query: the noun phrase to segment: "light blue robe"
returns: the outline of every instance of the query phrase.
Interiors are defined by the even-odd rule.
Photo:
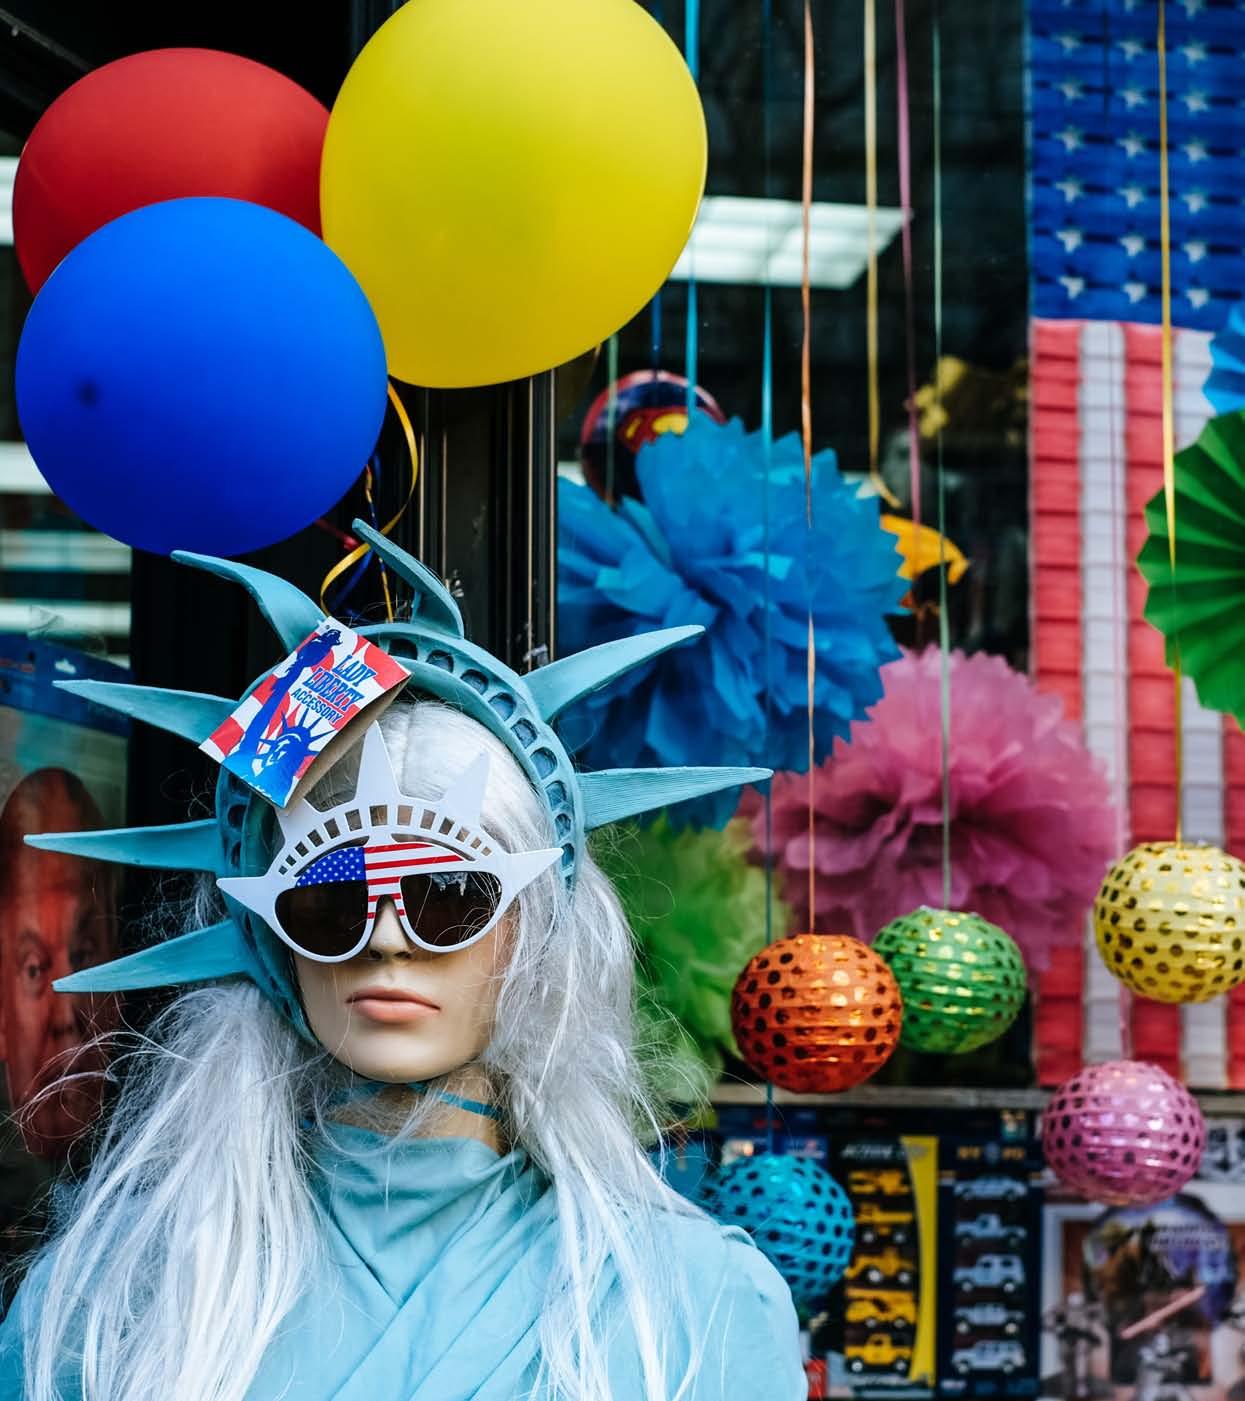
[[[527,1396],[537,1372],[539,1311],[556,1249],[555,1198],[546,1181],[521,1151],[501,1157],[479,1141],[460,1139],[419,1140],[385,1150],[384,1141],[363,1130],[337,1126],[331,1143],[318,1146],[311,1184],[324,1211],[324,1264],[271,1345],[248,1397],[250,1401],[513,1401]],[[798,1346],[797,1322],[787,1287],[750,1240],[740,1232],[672,1214],[661,1230],[670,1258],[682,1263],[698,1315],[712,1314],[695,1385],[686,1401],[735,1401],[741,1397],[803,1401],[807,1392]],[[0,1329],[0,1400],[16,1401],[21,1391],[21,1319],[39,1307],[37,1266]],[[639,1401],[643,1394],[637,1349],[626,1325],[617,1328],[608,1346],[614,1401]],[[687,1337],[669,1336],[670,1376],[677,1382],[690,1351]],[[618,1319],[616,1291],[605,1288],[603,1328]],[[76,1395],[76,1377],[62,1383],[66,1396]]]

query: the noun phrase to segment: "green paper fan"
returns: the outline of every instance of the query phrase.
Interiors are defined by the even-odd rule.
[[[731,1027],[730,1000],[735,981],[752,956],[764,945],[766,936],[766,885],[764,872],[746,860],[751,841],[748,823],[735,819],[724,830],[672,831],[665,816],[647,827],[631,826],[594,841],[593,854],[614,883],[637,941],[637,1034],[646,1059],[670,1061],[657,1075],[657,1087],[678,1102],[689,1102],[689,1087],[707,1089],[721,1072],[724,1054],[737,1054]],[[774,897],[773,937],[781,937],[787,926],[787,909]]]
[[[1176,543],[1176,575],[1173,589],[1164,491],[1160,490],[1145,506],[1148,535],[1137,561],[1149,587],[1144,616],[1164,634],[1168,664],[1174,664],[1178,644],[1182,668],[1194,681],[1200,703],[1209,709],[1229,713],[1245,726],[1245,670],[1240,663],[1245,640],[1245,412],[1231,412],[1210,420],[1195,443],[1177,453],[1174,460]]]

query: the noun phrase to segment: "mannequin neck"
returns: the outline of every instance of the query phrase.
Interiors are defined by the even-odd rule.
[[[341,1105],[332,1117],[340,1122],[395,1136],[421,1101],[431,1099],[429,1112],[419,1128],[418,1136],[424,1138],[461,1138],[480,1141],[500,1155],[508,1150],[498,1120],[460,1105],[436,1100],[435,1091],[426,1091],[405,1085],[388,1085],[375,1094]],[[445,1088],[454,1096],[466,1101],[489,1102],[492,1092],[487,1076],[479,1065],[469,1065],[450,1077]]]

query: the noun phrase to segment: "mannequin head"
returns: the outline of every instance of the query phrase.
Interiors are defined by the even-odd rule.
[[[94,1119],[99,1107],[102,1078],[82,1073],[103,1068],[99,1056],[83,1051],[99,1030],[113,1000],[55,993],[53,980],[116,955],[116,935],[112,872],[98,863],[25,846],[24,836],[50,829],[73,831],[102,826],[99,812],[81,781],[64,769],[47,768],[30,773],[16,786],[0,814],[0,1052],[12,1105],[19,1110],[39,1099],[22,1119],[24,1136],[31,1151],[48,1158],[59,1157]],[[79,1075],[48,1094],[41,1093],[69,1070]]]
[[[483,939],[465,948],[437,953],[420,948],[406,937],[391,899],[381,899],[371,937],[364,950],[345,962],[323,963],[293,953],[296,978],[307,1022],[320,1042],[335,1059],[367,1079],[393,1083],[434,1080],[478,1068],[493,1037],[499,996],[518,938],[524,894]],[[437,799],[481,751],[489,756],[489,776],[481,815],[485,829],[511,851],[549,844],[542,807],[508,750],[478,723],[440,703],[399,701],[380,722],[394,772],[404,793],[419,799]],[[358,755],[346,756],[311,795],[312,804],[323,809],[353,794]],[[562,878],[551,871],[543,879],[547,886]],[[468,1072],[477,1086],[481,1076]]]

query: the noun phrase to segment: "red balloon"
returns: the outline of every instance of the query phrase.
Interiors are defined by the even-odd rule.
[[[80,79],[47,109],[27,141],[17,168],[13,196],[14,242],[18,259],[31,290],[36,292],[62,258],[97,228],[139,207],[188,195],[232,197],[263,205],[285,214],[319,234],[319,168],[328,112],[313,96],[277,71],[238,55],[204,49],[182,48],[147,51],[109,63]]]

